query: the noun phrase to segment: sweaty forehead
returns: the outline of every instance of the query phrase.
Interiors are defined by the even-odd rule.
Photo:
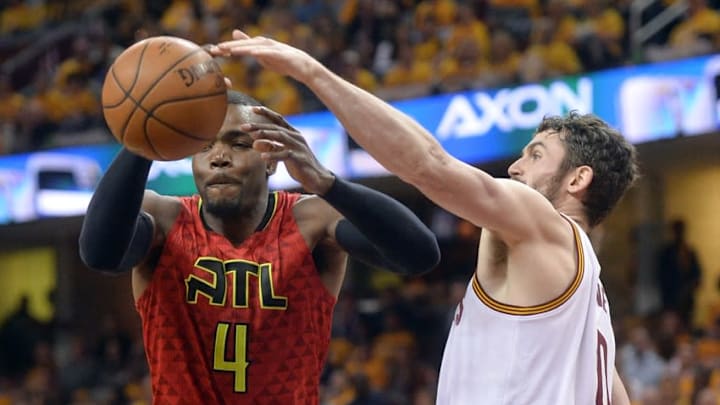
[[[253,111],[253,107],[247,106],[236,105],[230,104],[228,108],[223,127],[224,130],[228,130],[236,128],[241,125],[247,123],[268,123],[272,122],[268,118]]]

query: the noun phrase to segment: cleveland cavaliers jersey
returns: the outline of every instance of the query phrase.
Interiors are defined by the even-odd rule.
[[[271,194],[271,202],[261,228],[236,247],[225,238],[208,229],[200,216],[201,201],[198,196],[181,198],[182,208],[168,235],[151,281],[136,305],[142,319],[143,335],[152,380],[153,404],[317,404],[319,381],[330,339],[331,318],[335,299],[322,284],[310,251],[297,226],[292,208],[300,195],[280,192]]]
[[[470,282],[463,299],[458,305],[445,348],[440,372],[437,405],[610,405],[615,357],[615,343],[607,299],[600,278],[600,267],[588,236],[569,218],[575,236],[578,268],[574,280],[562,295],[546,303],[530,307],[507,305],[493,299],[485,293],[475,275]]]

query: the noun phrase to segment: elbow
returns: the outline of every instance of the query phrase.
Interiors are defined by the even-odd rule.
[[[130,269],[124,268],[120,265],[122,258],[115,258],[106,252],[103,252],[102,249],[96,249],[89,247],[88,238],[82,231],[79,240],[79,255],[83,264],[90,270],[106,274],[121,274],[126,272]]]
[[[417,275],[426,273],[432,270],[438,266],[441,259],[441,254],[439,245],[435,236],[428,230],[429,235],[427,235],[427,239],[425,243],[425,248],[417,254],[417,259],[415,264],[417,271]]]
[[[117,275],[125,273],[131,269],[121,267],[117,261],[109,260],[101,255],[84,253],[82,249],[80,251],[80,256],[81,260],[86,267],[91,270],[97,272],[110,275]]]
[[[398,264],[396,269],[398,273],[409,276],[420,276],[436,268],[440,262],[441,256],[439,245],[436,238],[429,229],[421,235],[421,240],[417,240],[411,245],[414,246],[412,253],[403,258]]]

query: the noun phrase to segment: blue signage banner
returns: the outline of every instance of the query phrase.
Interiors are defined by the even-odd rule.
[[[463,161],[475,164],[505,159],[519,154],[544,116],[564,114],[571,110],[598,115],[620,131],[633,143],[642,143],[681,135],[690,136],[710,133],[720,128],[720,105],[718,101],[718,88],[720,84],[720,54],[663,63],[628,67],[507,88],[453,93],[396,102],[395,106],[415,119],[437,138],[446,150]],[[20,155],[0,156],[0,223],[19,222],[54,216],[83,214],[97,181],[119,149],[119,144],[71,147]],[[386,175],[387,171],[363,150],[353,146],[343,128],[331,113],[326,111],[287,117],[288,121],[302,132],[321,163],[342,177],[358,178]],[[176,161],[153,163],[147,187],[168,195],[185,195],[195,192],[190,158]],[[298,187],[280,164],[277,174],[271,177],[271,187],[275,189]]]
[[[437,138],[446,150],[463,161],[474,164],[503,159],[519,154],[544,116],[564,114],[571,110],[597,115],[619,130],[633,143],[642,143],[681,135],[688,136],[710,133],[720,128],[718,89],[720,85],[720,55],[655,64],[634,66],[502,89],[463,92],[397,102],[395,106],[413,117]],[[348,174],[352,177],[363,177],[384,172],[361,151],[351,151],[348,161],[349,165]]]

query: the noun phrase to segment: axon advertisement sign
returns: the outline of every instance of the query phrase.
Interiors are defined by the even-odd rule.
[[[418,121],[441,142],[444,148],[459,159],[474,164],[503,159],[517,155],[532,136],[536,127],[545,115],[561,115],[571,110],[598,115],[620,131],[634,144],[678,136],[704,135],[720,128],[718,89],[720,85],[720,56],[707,56],[677,61],[616,69],[509,88],[461,92],[399,102],[394,105]],[[348,173],[352,178],[383,174],[387,172],[363,151],[349,150]]]
[[[544,82],[491,90],[468,91],[402,101],[393,104],[399,109],[414,118],[439,140],[446,150],[463,161],[474,164],[509,158],[518,155],[544,116],[563,114],[571,110],[598,115],[617,128],[634,144],[678,136],[689,136],[709,133],[720,128],[720,104],[717,97],[720,84],[720,54],[657,64],[628,67]],[[0,156],[0,223],[27,221],[52,216],[83,214],[97,181],[119,149],[117,144],[72,147],[21,155]],[[375,160],[352,142],[334,116],[327,111],[288,117],[288,121],[303,133],[320,162],[338,175],[349,178],[361,178],[388,174]],[[182,195],[195,193],[190,158],[176,161],[153,163],[146,187],[163,194]],[[273,189],[298,187],[280,164],[277,173],[269,179]]]
[[[534,84],[508,89],[502,89],[493,94],[482,92],[452,95],[434,133],[441,139],[485,136],[492,131],[499,131],[503,133],[510,133],[517,130],[533,130],[545,115],[560,115],[572,109],[591,113],[593,100],[593,85],[590,79],[583,77],[574,83],[569,81],[557,81],[544,85]]]

